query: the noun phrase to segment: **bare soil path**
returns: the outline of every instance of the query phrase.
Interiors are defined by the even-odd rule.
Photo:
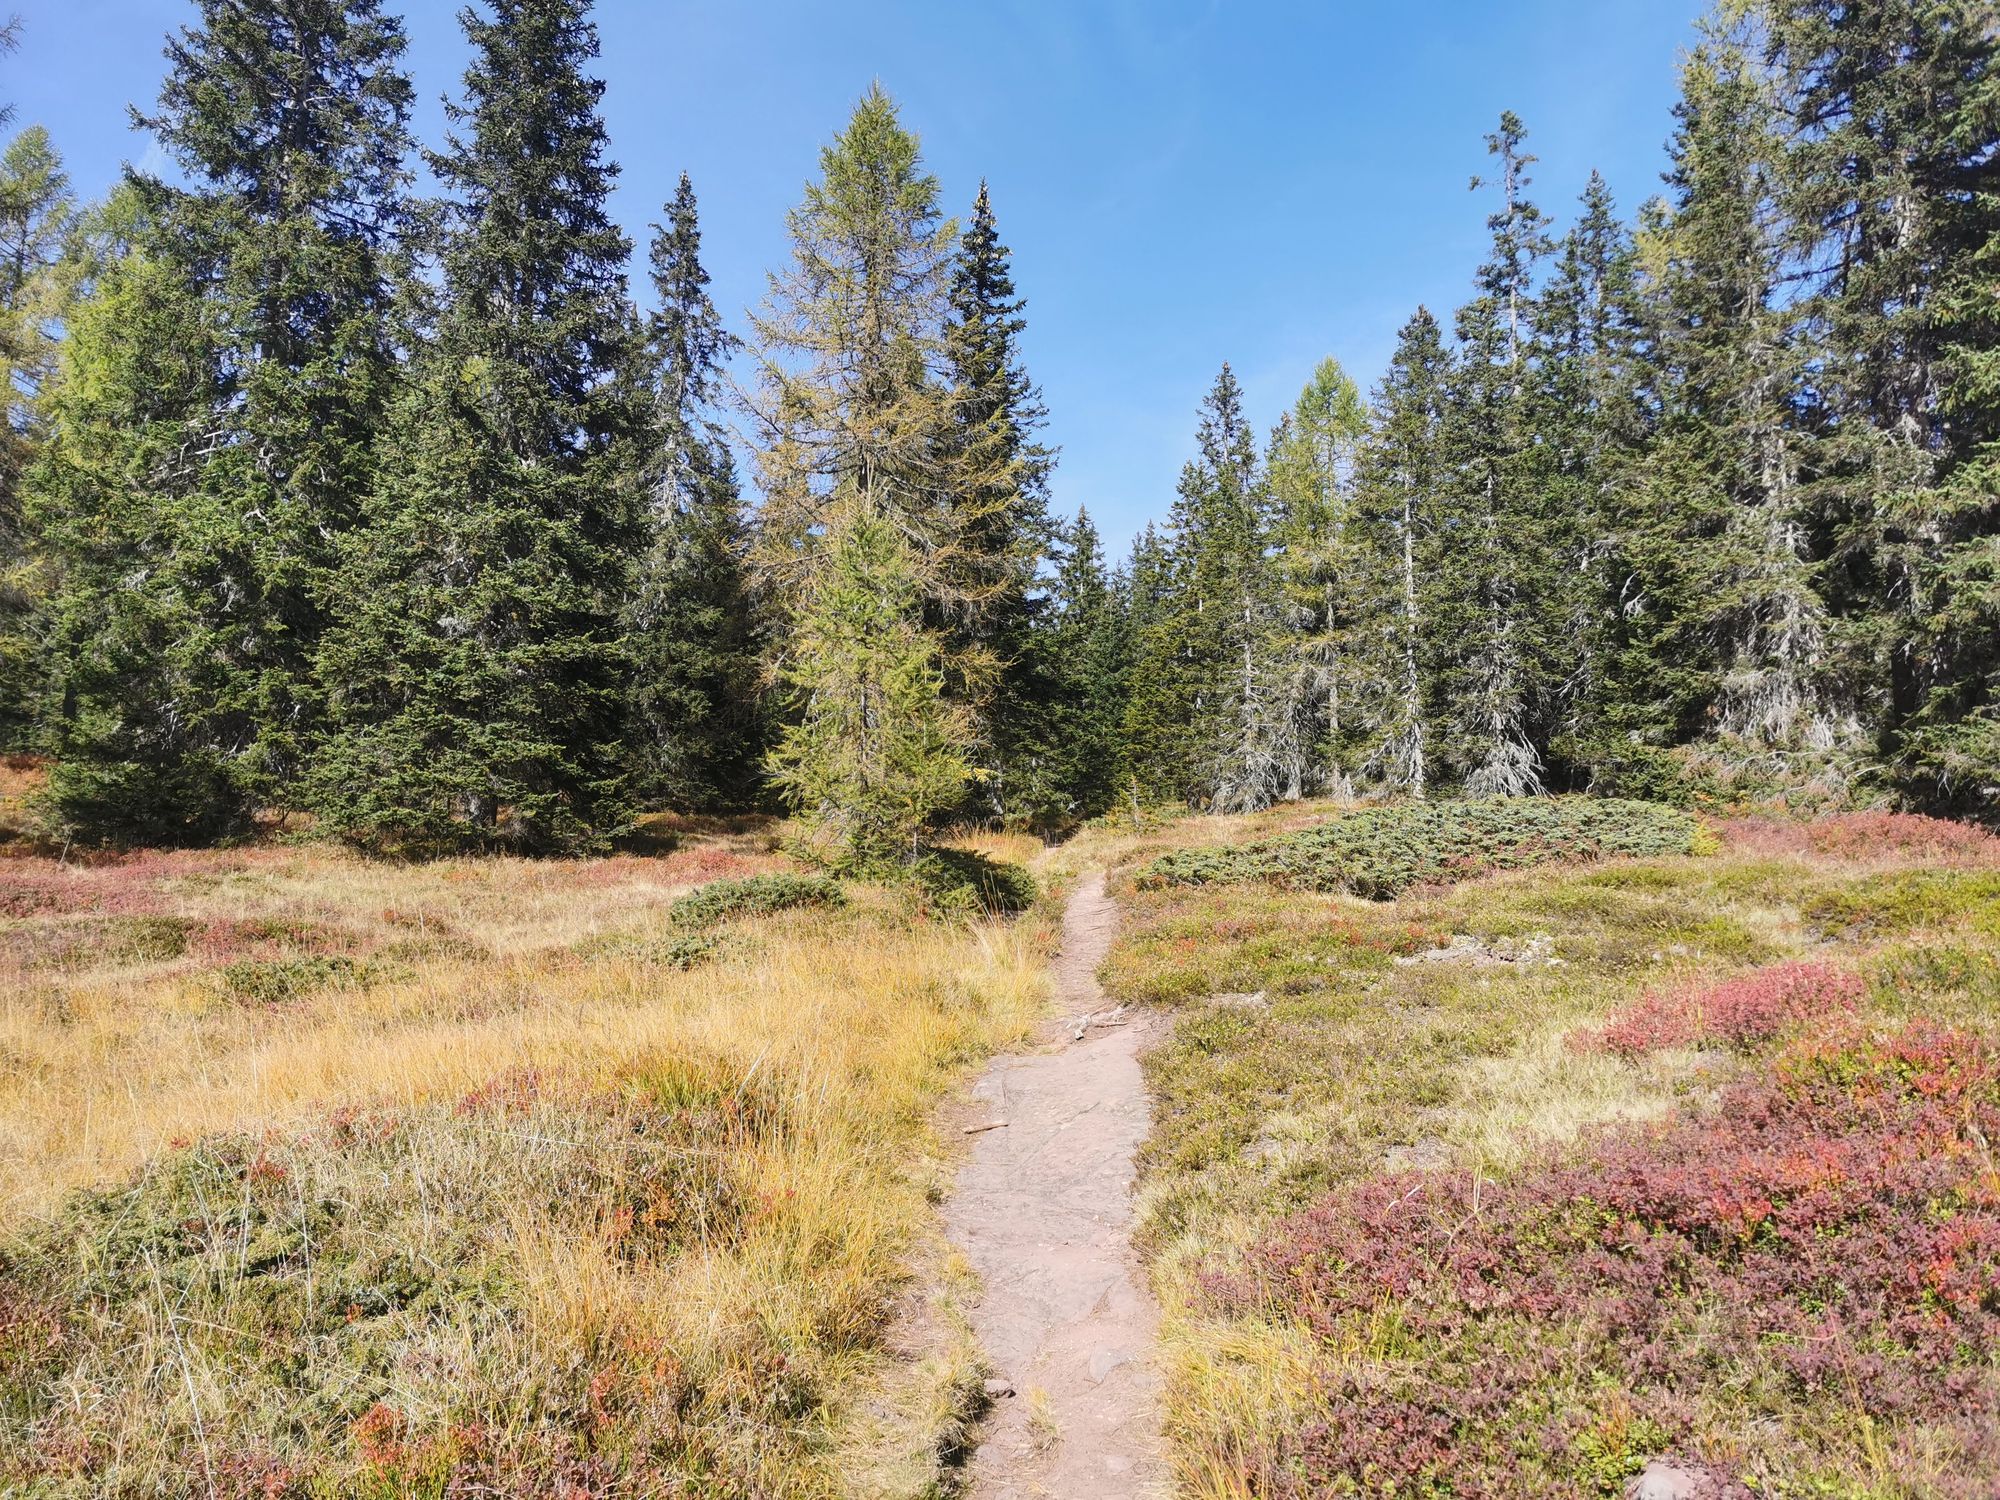
[[[1135,1152],[1149,1127],[1149,1108],[1138,1057],[1155,1032],[1155,1018],[1140,1012],[1109,1012],[1094,974],[1114,938],[1118,915],[1099,871],[1086,876],[1068,901],[1055,973],[1063,1024],[1049,1050],[997,1059],[974,1090],[973,1144],[947,1211],[949,1230],[982,1278],[984,1292],[971,1321],[989,1360],[1013,1393],[997,1398],[984,1440],[969,1468],[973,1500],[1150,1500],[1168,1493],[1159,1432],[1158,1377],[1152,1361],[1158,1314],[1129,1241]]]

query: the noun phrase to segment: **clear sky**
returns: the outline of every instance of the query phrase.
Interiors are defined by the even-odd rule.
[[[622,176],[614,208],[640,242],[682,169],[694,178],[717,303],[738,330],[785,251],[784,215],[861,90],[878,77],[900,103],[954,212],[962,213],[985,176],[1028,308],[1027,362],[1050,407],[1058,508],[1090,507],[1115,551],[1170,504],[1203,393],[1225,358],[1235,365],[1260,428],[1275,420],[1322,357],[1334,354],[1365,388],[1377,379],[1401,324],[1421,302],[1443,317],[1464,298],[1483,246],[1488,197],[1466,191],[1500,109],[1520,113],[1539,157],[1532,194],[1563,223],[1592,166],[1602,169],[1626,211],[1658,191],[1678,51],[1690,40],[1699,0],[1340,0],[1221,4],[1219,0],[599,0],[606,117]],[[25,24],[22,50],[0,66],[0,94],[51,131],[81,193],[97,194],[150,145],[127,127],[126,105],[157,97],[163,35],[194,12],[184,0],[11,0]],[[434,142],[466,57],[451,2],[405,0],[421,136]]]

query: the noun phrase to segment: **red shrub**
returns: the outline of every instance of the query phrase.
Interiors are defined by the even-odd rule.
[[[1578,1033],[1575,1040],[1580,1046],[1631,1055],[1666,1047],[1711,1043],[1742,1046],[1768,1040],[1801,1023],[1850,1014],[1866,990],[1858,974],[1821,963],[1793,962],[1764,967],[1716,984],[1649,993],[1610,1020],[1601,1030]]]
[[[48,859],[18,859],[0,861],[0,918],[82,914],[143,915],[156,913],[160,906],[149,882],[131,879],[121,871],[107,871],[75,866]]]
[[[1867,811],[1815,820],[1805,831],[1809,847],[1817,853],[1849,858],[1870,858],[1892,853],[1937,858],[1976,858],[2000,855],[2000,838],[1975,825],[1912,814]]]
[[[1738,852],[1761,855],[1792,855],[1806,853],[1808,846],[1804,823],[1760,815],[1748,815],[1739,817],[1712,820],[1710,825],[1728,849]]]
[[[1394,1334],[1392,1377],[1331,1357],[1316,1419],[1258,1436],[1257,1493],[1288,1497],[1337,1493],[1500,1495],[1596,1491],[1607,1423],[1635,1431],[1621,1462],[1660,1452],[1739,1452],[1742,1479],[1784,1477],[1825,1430],[1872,1425],[1895,1472],[1937,1443],[1923,1472],[1951,1476],[1928,1494],[1990,1497],[2000,1483],[2000,1187],[1987,1142],[2000,1138],[2000,1068],[1991,1049],[1967,1036],[1919,1024],[1886,1041],[1838,1040],[1793,1047],[1765,1079],[1730,1090],[1716,1115],[1599,1137],[1589,1157],[1549,1164],[1498,1184],[1463,1173],[1398,1174],[1337,1193],[1279,1225],[1251,1255],[1246,1273],[1204,1277],[1205,1294],[1219,1311],[1278,1313],[1343,1350]]]
[[[1818,854],[1847,859],[1910,857],[1959,860],[2000,858],[2000,839],[1980,826],[1915,814],[1874,811],[1832,815],[1804,823],[1763,816],[1749,816],[1719,821],[1714,825],[1727,847],[1745,853],[1772,855]]]
[[[209,961],[226,962],[241,959],[274,959],[301,954],[332,954],[352,951],[356,946],[354,936],[311,919],[278,916],[255,918],[219,918],[201,924],[192,935],[191,946]]]

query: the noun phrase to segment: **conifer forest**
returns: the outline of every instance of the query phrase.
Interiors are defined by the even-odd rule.
[[[383,0],[162,0],[163,62],[109,191],[85,193],[99,80],[64,77],[72,162],[43,79],[0,91],[0,1496],[37,1500],[1511,1500],[1993,1500],[2000,1482],[2000,16],[1996,0],[1720,0],[1685,33],[1647,180],[1616,181],[1506,108],[1463,143],[1451,306],[1395,295],[1371,370],[1324,354],[1378,293],[1329,273],[1283,344],[1259,344],[1237,298],[1292,296],[1280,271],[1176,239],[1198,214],[1252,247],[1289,208],[1189,151],[1175,218],[1103,203],[1252,353],[1102,349],[1026,247],[1056,230],[1055,281],[1106,254],[1043,168],[963,167],[1039,126],[1121,188],[1187,146],[1182,94],[1242,103],[1243,81],[1201,51],[1225,31],[1259,67],[1276,23],[1400,41],[1399,66],[1430,67],[1422,31],[1490,20],[1488,6],[940,5],[951,25],[1119,43],[1064,59],[1104,136],[1035,120],[1016,57],[918,84],[843,74],[890,24],[931,40],[927,7],[832,6],[791,47],[844,91],[769,203],[772,261],[731,251],[743,184],[682,171],[672,130],[614,132],[621,23],[764,47],[776,23],[758,7],[531,0]],[[1170,406],[1133,386],[1109,423],[1036,338],[1052,301],[1105,387],[1181,366],[1169,469],[1066,477],[1063,450]],[[1331,227],[1409,253],[1410,202],[1379,197],[1386,140],[1327,140],[1343,198],[1294,238],[1317,256]],[[79,46],[63,5],[0,25],[0,79],[37,66],[38,26]],[[1397,146],[1432,153],[1415,119],[1464,80],[1398,101]],[[729,104],[779,132],[777,66]],[[1194,64],[1121,73],[1150,44],[1171,25]],[[1091,263],[1165,324],[1129,253]],[[637,233],[619,159],[654,169]],[[1601,8],[1562,0],[1539,21],[1580,35]],[[1554,58],[1542,106],[1592,91]],[[1454,66],[1518,83],[1461,35]],[[706,53],[643,62],[680,88]]]
[[[1457,308],[1412,308],[1390,366],[1370,391],[1328,361],[1266,429],[1224,364],[1197,414],[1183,478],[1123,561],[1107,557],[1086,509],[1058,509],[1000,203],[926,170],[915,125],[877,85],[831,131],[762,305],[737,318],[708,297],[695,185],[684,180],[644,246],[629,244],[604,210],[616,168],[590,67],[598,42],[583,0],[507,0],[464,18],[472,54],[441,141],[412,140],[400,22],[378,1],[202,0],[143,119],[175,169],[76,202],[55,140],[28,123],[4,156],[5,347],[10,377],[0,715],[9,749],[50,760],[43,816],[69,840],[215,841],[283,816],[372,849],[601,847],[644,809],[793,808],[848,862],[903,858],[943,818],[1061,830],[1126,802],[1243,811],[1322,792],[1630,793],[1684,801],[1731,787],[1993,818],[2000,809],[2000,288],[2000,124],[1991,17],[1980,4],[1759,2],[1718,13],[1685,53],[1665,190],[1624,205],[1595,177],[1574,207],[1538,201],[1528,126],[1504,113],[1485,142],[1486,250]]]

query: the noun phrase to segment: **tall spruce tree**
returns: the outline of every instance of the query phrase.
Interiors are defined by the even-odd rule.
[[[168,41],[169,72],[155,114],[142,118],[187,180],[184,188],[140,177],[146,208],[134,270],[105,293],[132,321],[80,318],[98,344],[77,360],[111,375],[104,389],[76,394],[39,480],[38,508],[49,515],[62,580],[52,658],[61,668],[50,795],[60,819],[86,832],[198,837],[242,825],[257,802],[288,799],[315,735],[309,657],[339,599],[335,553],[374,474],[374,439],[397,374],[386,317],[398,237],[404,227],[409,83],[400,70],[404,33],[375,0],[199,0],[196,22]]]
[[[1541,355],[1533,397],[1536,441],[1550,455],[1543,467],[1544,506],[1563,519],[1569,554],[1552,573],[1568,645],[1553,662],[1560,672],[1551,742],[1552,758],[1573,780],[1588,777],[1600,760],[1621,755],[1617,724],[1606,717],[1606,684],[1620,613],[1613,603],[1625,576],[1619,545],[1624,496],[1632,490],[1635,469],[1649,442],[1654,399],[1639,307],[1637,265],[1630,233],[1618,218],[1604,177],[1593,170],[1580,201],[1578,218],[1560,243],[1553,274],[1539,297],[1537,329]]]
[[[1645,478],[1645,512],[1625,534],[1633,549],[1637,659],[1627,666],[1627,701],[1649,694],[1659,706],[1652,724],[1632,726],[1674,742],[1701,731],[1735,764],[1829,768],[1856,734],[1852,687],[1833,667],[1835,625],[1824,596],[1829,537],[1810,484],[1823,462],[1807,381],[1815,352],[1788,299],[1791,250],[1775,200],[1779,128],[1766,80],[1749,54],[1741,26],[1712,26],[1685,62],[1670,171],[1671,213],[1645,252],[1655,289],[1662,417]]]
[[[1123,606],[1106,566],[1100,537],[1086,510],[1080,510],[1075,521],[1062,530],[1047,591],[1010,656],[1001,773],[1009,782],[1005,803],[1008,819],[1042,831],[1059,831],[1108,810],[1124,792],[1123,720],[1128,649]]]
[[[1226,362],[1203,403],[1197,434],[1198,455],[1183,470],[1162,551],[1142,580],[1135,558],[1135,585],[1159,593],[1136,614],[1134,690],[1126,705],[1133,771],[1143,797],[1212,804],[1218,781],[1232,788],[1256,775],[1243,768],[1262,758],[1263,724],[1276,689],[1260,671],[1254,645],[1263,638],[1276,605],[1264,565],[1265,494],[1254,434],[1243,411],[1241,385]]]
[[[587,0],[492,0],[489,15],[462,13],[473,56],[447,148],[430,162],[446,194],[437,321],[387,427],[381,472],[350,550],[343,617],[319,656],[335,730],[315,772],[316,803],[331,825],[352,838],[399,848],[501,843],[537,850],[592,848],[627,821],[622,743],[628,663],[620,624],[642,527],[629,444],[642,417],[628,375],[634,355],[624,269],[631,247],[606,210],[616,168],[606,159],[600,83],[587,73],[599,50]]]
[[[944,439],[953,451],[950,464],[963,475],[945,501],[964,518],[950,528],[964,535],[964,568],[970,587],[936,614],[934,623],[948,634],[954,658],[988,660],[997,672],[990,701],[975,689],[964,694],[993,774],[984,784],[988,809],[1004,818],[1024,811],[1014,791],[1029,792],[1034,778],[1016,774],[1045,748],[1022,733],[1037,714],[1036,696],[1048,688],[1025,658],[1038,607],[1037,569],[1054,540],[1046,496],[1053,455],[1034,438],[1046,415],[1038,392],[1024,371],[1019,348],[1024,302],[1016,295],[1007,248],[1000,240],[987,186],[982,182],[953,265],[944,338],[951,389],[951,422]]]
[[[1436,621],[1454,647],[1436,740],[1441,758],[1475,795],[1539,792],[1544,786],[1548,707],[1557,673],[1550,669],[1564,612],[1547,604],[1560,594],[1555,571],[1572,551],[1555,508],[1544,503],[1544,455],[1534,436],[1535,284],[1550,245],[1545,217],[1526,196],[1533,157],[1524,152],[1525,128],[1507,111],[1486,143],[1498,166],[1499,207],[1487,220],[1492,246],[1476,277],[1477,293],[1456,318],[1461,355],[1453,364],[1443,437],[1450,476],[1448,524],[1461,540],[1451,555],[1455,587],[1442,597]]]
[[[1808,381],[1823,430],[1809,500],[1828,533],[1823,592],[1836,623],[1837,665],[1875,742],[1892,753],[1911,790],[1960,810],[2000,810],[2000,735],[1993,712],[2000,597],[1991,580],[1999,529],[1989,457],[1999,425],[1987,404],[1954,392],[1955,383],[2000,349],[1991,266],[2000,227],[2000,43],[1991,6],[1966,0],[1889,0],[1865,6],[1822,0],[1768,0],[1752,8],[1752,31],[1775,98],[1782,147],[1774,161],[1776,203],[1792,230],[1793,314],[1814,348]]]
[[[1434,780],[1433,724],[1443,711],[1438,663],[1450,656],[1433,625],[1438,590],[1451,575],[1446,556],[1454,543],[1444,527],[1442,426],[1451,364],[1437,320],[1421,306],[1401,331],[1387,371],[1373,397],[1369,430],[1357,459],[1359,507],[1376,541],[1375,552],[1388,561],[1389,576],[1376,669],[1384,684],[1373,739],[1358,762],[1358,773],[1365,779],[1422,798]]]
[[[1186,645],[1185,561],[1172,539],[1150,520],[1134,541],[1126,573],[1126,613],[1131,665],[1121,728],[1127,796],[1134,803],[1186,799],[1193,791],[1193,769],[1199,756],[1191,740],[1192,716],[1198,693]]]
[[[685,809],[743,808],[755,798],[762,752],[757,614],[745,574],[748,533],[727,436],[714,415],[725,359],[737,342],[724,328],[707,290],[693,188],[684,173],[649,250],[657,308],[646,321],[645,374],[651,416],[637,438],[651,539],[642,555],[628,613],[632,679],[631,744],[637,793],[653,803]]]
[[[1272,436],[1266,463],[1270,500],[1269,541],[1273,550],[1278,609],[1257,651],[1274,692],[1266,719],[1262,754],[1243,765],[1262,767],[1222,802],[1245,808],[1301,797],[1313,791],[1352,792],[1350,752],[1365,742],[1382,709],[1380,642],[1374,638],[1380,622],[1381,562],[1356,510],[1355,459],[1367,419],[1358,389],[1334,359],[1324,359]]]

